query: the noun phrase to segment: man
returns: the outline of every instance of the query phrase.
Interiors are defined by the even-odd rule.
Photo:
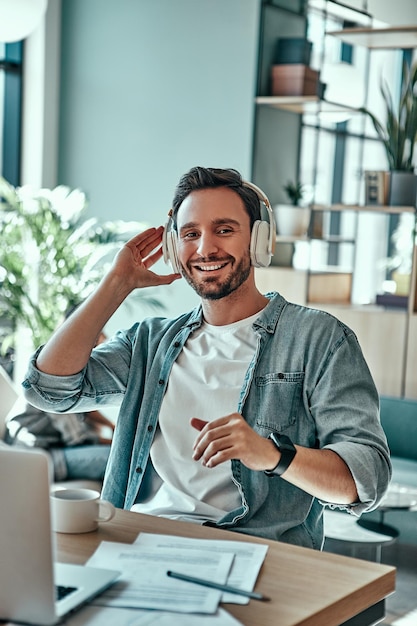
[[[120,507],[178,519],[194,521],[320,549],[323,541],[323,502],[360,514],[376,506],[387,489],[391,471],[386,439],[379,423],[377,392],[353,331],[328,314],[289,303],[278,293],[263,295],[256,288],[252,261],[251,231],[260,226],[260,196],[233,170],[194,168],[182,177],[174,196],[172,219],[177,234],[173,244],[181,273],[200,297],[202,306],[173,320],[150,318],[93,350],[97,334],[130,292],[137,288],[173,283],[181,274],[157,275],[149,269],[161,258],[162,227],[149,229],[133,238],[123,247],[96,291],[34,357],[24,384],[29,402],[58,411],[85,410],[116,401],[121,403],[102,495]]]

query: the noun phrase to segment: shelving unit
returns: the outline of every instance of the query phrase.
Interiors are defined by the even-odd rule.
[[[415,215],[414,228],[416,227],[417,209],[412,206],[368,206],[338,202],[336,197],[336,202],[327,204],[312,203],[311,207],[312,217],[308,237],[299,238],[277,237],[277,246],[292,246],[297,251],[300,243],[310,248],[323,245],[323,250],[329,249],[328,262],[321,264],[320,252],[312,264],[309,260],[306,267],[275,266],[256,270],[256,279],[261,290],[279,290],[288,300],[329,311],[346,323],[356,332],[380,393],[417,398],[417,263],[417,247],[413,246],[410,288],[406,307],[392,308],[375,304],[377,290],[367,301],[357,303],[350,298],[348,292],[350,278],[352,290],[359,273],[365,273],[357,253],[367,233],[362,224],[380,221],[387,233],[402,214]],[[259,135],[262,147],[268,142],[280,146],[280,139],[284,138],[287,159],[277,164],[277,171],[282,172],[283,183],[288,177],[288,161],[292,157],[291,146],[301,145],[303,116],[317,117],[317,128],[320,132],[320,114],[347,112],[352,119],[364,115],[356,108],[313,96],[268,96],[266,89],[267,62],[271,63],[271,55],[266,51],[265,42],[261,52],[259,90],[256,98],[257,118],[261,121]],[[368,50],[417,48],[417,26],[404,26],[392,28],[368,27],[374,23],[370,15],[360,11],[359,27],[334,30],[325,28],[323,36],[330,36],[352,46],[363,46]],[[271,162],[264,157],[259,160],[264,169],[254,168],[254,180],[266,191],[273,203],[283,201],[270,196],[267,173]],[[277,33],[281,36],[299,36],[294,27],[284,30],[277,20]],[[331,225],[338,220],[350,225],[347,231],[334,232]],[[314,12],[326,11],[326,1],[314,3]],[[337,256],[340,250],[341,265],[335,267],[331,260],[333,252]],[[334,277],[339,290],[332,289],[331,282]],[[323,289],[323,300],[318,295],[321,281]],[[272,35],[268,30],[267,41],[271,47]],[[270,28],[271,18],[263,22]],[[279,126],[281,135],[276,132],[275,125]],[[337,5],[333,0],[327,0],[328,4]],[[293,132],[293,145],[288,138]],[[302,25],[302,15],[293,18],[298,19]],[[312,299],[312,282],[315,290]],[[363,229],[358,233],[358,223]],[[286,8],[286,21],[289,12]]]
[[[354,236],[342,236],[329,234],[320,230],[322,227],[322,216],[326,213],[342,213],[340,214],[352,213],[358,215],[380,216],[387,218],[392,215],[410,214],[415,218],[410,220],[413,225],[413,231],[416,232],[417,226],[417,213],[415,208],[410,206],[370,206],[336,205],[327,206],[319,205],[314,205],[311,207],[312,215],[309,232],[310,242],[320,241],[324,244],[330,244],[339,245],[344,244],[352,246],[353,250],[356,250],[358,232],[356,223],[355,228]],[[416,253],[415,246],[410,249],[409,265],[412,269],[410,279],[410,285],[411,285],[407,308],[410,314],[417,313],[416,303],[415,300],[417,296],[415,295],[417,282]],[[360,270],[354,266],[353,261],[352,274],[358,274]],[[369,233],[369,243],[372,244],[372,233]],[[318,228],[315,223],[318,216],[320,216]],[[412,240],[412,232],[410,232],[410,244]],[[334,269],[330,269],[329,272],[334,272]]]
[[[319,273],[324,274],[333,274],[351,272],[354,277],[363,277],[358,275],[367,271],[356,267],[355,252],[358,242],[358,226],[357,222],[351,224],[350,233],[345,235],[330,234],[323,224],[323,214],[338,213],[345,215],[349,213],[355,216],[364,215],[371,217],[388,219],[390,215],[399,215],[405,213],[415,216],[412,220],[416,229],[417,214],[413,207],[368,206],[334,205],[330,206],[314,205],[311,208],[311,217],[308,235],[301,237],[276,236],[277,247],[283,244],[289,244],[296,245],[302,243],[311,249],[313,245],[330,245],[339,246],[344,245],[346,249],[352,250],[348,264],[334,265],[325,262],[320,264],[317,260],[315,265],[309,259],[304,268],[307,278],[307,283],[306,293],[299,297],[305,304],[309,304],[308,293],[309,276]],[[408,306],[410,313],[417,313],[416,298],[417,273],[414,248],[411,250],[409,261],[413,269],[410,282],[413,289],[408,300]],[[345,304],[370,304],[375,303],[375,298],[381,285],[374,285],[375,292],[370,294],[368,302],[353,302],[350,298]],[[372,232],[366,234],[367,241],[371,246],[373,242]],[[323,298],[322,304],[330,303]],[[401,302],[401,308],[407,308]],[[320,255],[315,254],[318,260]],[[350,255],[345,252],[345,257]]]
[[[326,34],[336,37],[351,45],[362,45],[369,49],[412,49],[417,47],[417,25],[411,26],[402,26],[382,28],[346,28],[342,30],[334,31],[328,31]]]

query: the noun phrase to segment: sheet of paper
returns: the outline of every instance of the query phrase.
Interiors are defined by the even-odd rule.
[[[269,546],[255,543],[226,540],[200,539],[148,533],[140,533],[134,543],[136,545],[157,547],[162,550],[171,549],[179,549],[183,552],[193,550],[206,550],[211,554],[217,553],[232,552],[235,556],[227,582],[229,585],[252,592],[261,567],[266,555]],[[247,597],[224,593],[221,598],[221,602],[230,603],[246,604],[250,601]],[[201,578],[205,577],[198,573],[194,574]]]
[[[79,611],[65,621],[66,626],[107,626],[111,625],[124,626],[197,626],[239,626],[243,626],[242,623],[221,608],[213,615],[200,615],[176,613],[161,611],[157,611],[93,606],[89,605]]]
[[[198,572],[199,576],[222,583],[226,582],[235,554],[225,552],[221,553],[205,550],[185,551],[175,547],[163,549],[157,546],[147,546],[109,542],[102,542],[89,560],[88,565],[119,570],[122,574],[115,584],[92,602],[97,605],[131,608],[141,608],[188,613],[216,613],[222,592],[197,585],[193,585],[167,576],[166,572],[171,569],[183,574],[194,575]]]

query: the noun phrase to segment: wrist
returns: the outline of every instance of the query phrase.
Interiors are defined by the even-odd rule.
[[[268,463],[267,468],[263,471],[268,472],[272,472],[278,465],[281,458],[281,453],[276,446],[272,440],[269,437],[265,440],[268,442],[271,452],[268,456]]]
[[[103,301],[104,304],[108,303],[109,307],[113,307],[115,311],[134,290],[135,286],[128,278],[110,270],[103,278],[100,283],[96,292]]]

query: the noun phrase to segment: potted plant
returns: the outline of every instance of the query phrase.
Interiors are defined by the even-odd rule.
[[[403,65],[401,93],[398,105],[394,104],[393,98],[385,81],[381,79],[381,93],[384,100],[386,117],[385,123],[378,119],[369,109],[362,107],[361,111],[369,116],[378,135],[385,149],[390,172],[389,205],[416,206],[417,178],[414,173],[414,167],[413,160],[415,143],[417,135],[417,63],[410,67],[404,61]]]
[[[299,237],[305,235],[309,226],[310,216],[310,209],[302,204],[305,194],[305,186],[299,181],[293,181],[289,180],[283,187],[289,201],[287,204],[277,204],[273,207],[277,230],[277,234],[286,237]]]
[[[304,192],[304,185],[299,181],[294,182],[289,180],[283,187],[283,188],[287,195],[290,200],[291,206],[298,206],[303,198]]]
[[[84,215],[87,205],[85,194],[78,190],[60,186],[52,190],[47,189],[35,190],[27,186],[16,189],[0,176],[0,228],[1,232],[0,263],[0,315],[7,323],[3,327],[0,347],[3,353],[11,347],[16,347],[24,334],[30,343],[25,352],[45,342],[63,318],[65,311],[74,304],[86,298],[98,283],[115,253],[128,238],[145,227],[141,223],[119,221],[100,223],[94,218],[86,219]],[[159,302],[141,291],[140,299],[149,305],[158,306]]]

